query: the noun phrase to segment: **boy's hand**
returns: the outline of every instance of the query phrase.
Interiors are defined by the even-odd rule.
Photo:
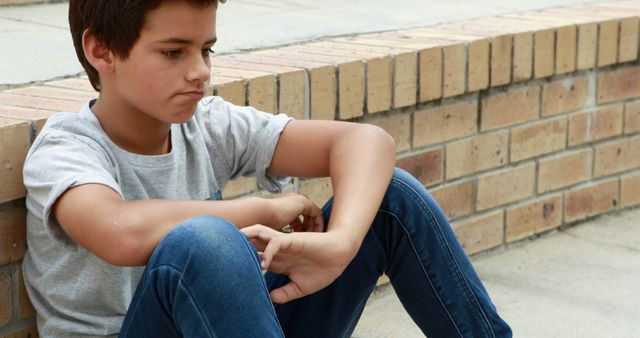
[[[297,232],[322,232],[324,229],[324,222],[322,212],[319,207],[304,195],[293,193],[288,193],[283,195],[267,200],[272,217],[270,223],[265,225],[271,228],[279,231],[288,224]]]
[[[285,234],[261,225],[255,225],[240,229],[253,243],[261,254],[261,262],[262,268],[277,273],[286,275],[291,279],[289,283],[277,289],[272,290],[270,294],[272,301],[276,303],[284,303],[314,293],[329,285],[339,276],[354,257],[357,250],[336,232],[316,233],[297,233]]]

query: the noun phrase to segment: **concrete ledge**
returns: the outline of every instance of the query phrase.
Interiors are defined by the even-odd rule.
[[[418,177],[430,189],[445,211],[466,251],[471,254],[523,239],[596,216],[640,205],[640,110],[640,65],[637,58],[640,39],[640,1],[619,1],[512,14],[398,31],[335,38],[253,52],[214,57],[209,94],[219,95],[236,104],[251,105],[268,112],[289,114],[299,119],[342,120],[380,125],[395,137],[399,165]],[[22,312],[29,302],[18,302],[20,289],[19,264],[26,247],[23,216],[25,191],[21,181],[22,163],[31,142],[48,117],[60,110],[75,111],[88,99],[96,96],[85,76],[0,91],[0,214],[0,284],[8,287],[0,291],[0,335],[33,325],[33,311]],[[305,193],[320,205],[332,194],[329,179],[295,180],[288,189]],[[251,194],[264,195],[253,178],[243,178],[228,185],[224,192],[226,199]]]

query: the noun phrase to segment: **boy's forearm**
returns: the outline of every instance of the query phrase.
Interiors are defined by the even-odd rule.
[[[330,156],[330,170],[334,191],[334,198],[329,227],[329,231],[341,231],[354,246],[353,250],[357,251],[375,216],[386,191],[392,175],[395,162],[395,143],[389,135],[380,129],[366,128],[364,129],[357,129],[340,137],[332,148]]]
[[[172,228],[190,218],[206,215],[220,217],[241,228],[255,224],[266,224],[270,222],[270,209],[267,204],[267,200],[255,197],[224,201],[185,201],[163,200],[140,200],[124,202],[117,208],[114,223],[123,224],[126,228],[125,233],[131,245],[127,246],[130,250],[127,255],[119,255],[125,259],[117,265],[144,265],[161,240]]]

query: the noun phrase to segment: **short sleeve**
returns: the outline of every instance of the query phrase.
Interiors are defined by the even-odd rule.
[[[122,196],[120,188],[116,181],[113,168],[106,154],[91,140],[65,132],[51,132],[37,138],[26,159],[23,171],[24,184],[27,190],[27,206],[30,212],[35,216],[42,219],[42,223],[48,235],[56,239],[64,241],[68,239],[52,213],[53,206],[61,195],[70,188],[86,184],[100,184],[109,187]]]
[[[259,184],[270,192],[280,192],[284,184],[288,182],[288,178],[270,176],[266,173],[271,163],[278,140],[287,123],[293,119],[284,114],[275,115],[263,112],[251,107],[237,106],[225,101],[218,97],[211,97],[203,101],[196,117],[205,137],[205,141],[212,152],[213,157],[224,157],[228,165],[227,179],[232,179],[239,176],[255,176]]]

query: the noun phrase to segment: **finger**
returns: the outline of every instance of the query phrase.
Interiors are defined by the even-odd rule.
[[[303,292],[295,282],[290,282],[285,285],[279,288],[273,290],[270,294],[271,298],[274,303],[282,304],[295,299],[305,296],[304,292]]]
[[[303,224],[299,218],[297,218],[289,224],[292,226],[293,230],[297,232],[301,232],[304,231],[304,227],[305,228]]]
[[[281,245],[280,241],[281,237],[280,238],[276,237],[268,243],[263,252],[263,256],[261,262],[261,267],[264,269],[269,269],[274,256],[280,251]]]
[[[252,243],[258,251],[263,251],[270,241],[274,238],[282,234],[272,229],[265,226],[259,225],[255,225],[248,227],[241,229],[241,230],[245,235]]]

